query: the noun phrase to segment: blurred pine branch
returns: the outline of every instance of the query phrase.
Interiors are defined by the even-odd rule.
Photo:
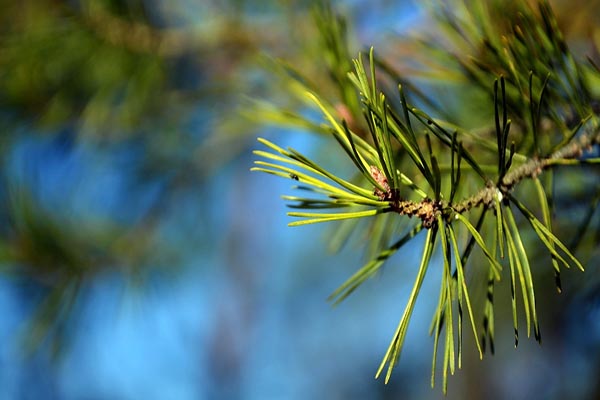
[[[142,1],[84,0],[73,1],[29,0],[18,2],[0,0],[0,104],[1,122],[0,159],[4,165],[0,177],[0,254],[3,277],[12,282],[24,282],[40,295],[33,300],[39,307],[23,330],[28,348],[35,351],[47,344],[58,350],[69,344],[66,336],[77,328],[78,304],[96,280],[114,273],[136,288],[153,279],[155,273],[168,278],[178,271],[192,238],[175,243],[164,227],[180,217],[185,199],[200,197],[208,180],[251,145],[255,126],[237,116],[242,92],[270,93],[273,87],[258,73],[257,61],[259,53],[266,50],[291,57],[288,32],[295,24],[278,21],[302,17],[305,8],[300,1],[263,2],[263,9],[271,15],[248,15],[245,3],[235,0],[216,2],[152,4]],[[92,200],[84,198],[95,184],[111,193],[96,191]],[[87,201],[85,214],[70,208]],[[200,15],[186,15],[187,7],[202,9]],[[117,203],[110,211],[98,209],[111,200]],[[88,181],[108,178],[114,185]]]

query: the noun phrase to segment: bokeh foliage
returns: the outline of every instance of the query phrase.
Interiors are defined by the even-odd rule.
[[[186,234],[189,224],[177,222],[190,199],[200,199],[205,181],[250,145],[255,125],[240,117],[244,94],[271,92],[272,86],[260,67],[263,52],[303,58],[286,52],[293,38],[288,29],[295,24],[273,24],[273,19],[300,18],[308,12],[302,2],[263,2],[259,14],[250,13],[251,5],[239,1],[157,4],[141,1],[81,0],[77,1],[27,0],[20,2],[0,0],[0,106],[2,135],[0,153],[3,166],[0,182],[2,226],[0,236],[2,267],[5,277],[21,283],[25,297],[30,289],[37,295],[26,300],[39,305],[31,321],[23,330],[29,350],[47,342],[58,354],[77,319],[77,305],[98,276],[117,274],[136,287],[158,274],[166,278],[176,273],[186,256],[182,239],[202,241],[202,233]],[[189,7],[203,19],[188,19]],[[171,235],[173,224],[179,224],[180,236]]]

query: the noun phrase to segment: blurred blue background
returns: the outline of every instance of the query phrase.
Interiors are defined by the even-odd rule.
[[[401,315],[416,270],[420,248],[418,239],[376,277],[338,307],[330,307],[325,298],[364,262],[362,250],[349,248],[334,256],[323,239],[331,232],[319,225],[290,229],[280,194],[290,194],[290,182],[250,171],[257,136],[265,136],[284,147],[289,145],[314,157],[329,157],[327,140],[291,130],[255,124],[240,116],[247,96],[278,100],[283,94],[261,66],[262,56],[285,57],[307,71],[314,67],[309,43],[314,34],[307,2],[179,1],[75,1],[0,1],[0,99],[2,164],[0,211],[2,272],[0,279],[0,399],[283,399],[442,398],[440,387],[429,389],[432,339],[426,334],[439,285],[432,270],[413,317],[400,364],[388,386],[373,377]],[[480,361],[468,337],[463,369],[450,379],[448,398],[597,398],[600,392],[597,376],[600,369],[600,298],[594,289],[577,291],[583,277],[566,277],[565,296],[546,290],[549,299],[540,310],[544,347],[523,339],[517,352],[513,350],[511,329],[498,322],[498,355]],[[338,5],[353,25],[358,49],[420,24],[420,12],[413,3],[346,1]],[[497,314],[510,320],[508,301]]]

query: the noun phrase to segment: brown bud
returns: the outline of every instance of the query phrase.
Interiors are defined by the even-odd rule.
[[[371,164],[370,169],[371,175],[376,182],[384,189],[382,190],[377,187],[374,190],[374,194],[378,196],[382,200],[388,198],[391,192],[388,182],[387,178],[383,172],[377,167]]]

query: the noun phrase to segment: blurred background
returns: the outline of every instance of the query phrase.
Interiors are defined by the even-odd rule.
[[[282,58],[316,81],[322,68],[309,1],[109,0],[0,0],[0,335],[0,399],[353,399],[442,398],[440,387],[429,389],[432,339],[426,334],[439,287],[435,278],[426,280],[398,367],[389,385],[373,377],[401,315],[418,262],[420,241],[391,261],[382,274],[334,309],[325,300],[364,260],[361,249],[346,249],[338,256],[328,252],[323,226],[288,228],[281,194],[290,194],[290,182],[250,171],[257,135],[317,157],[329,157],[330,140],[248,119],[249,97],[297,107],[268,67],[273,59]],[[538,294],[543,346],[526,339],[514,351],[509,302],[498,301],[497,355],[479,362],[474,344],[468,341],[463,368],[450,380],[448,398],[600,398],[600,301],[597,258],[589,257],[585,275],[570,270],[563,277],[563,295],[557,295],[551,278],[540,272]],[[349,19],[351,48],[357,51],[372,45],[384,47],[399,34],[426,27],[422,10],[415,3],[380,0],[336,2],[337,10]],[[592,2],[581,2],[563,25],[576,47],[580,36],[600,38]],[[557,3],[559,19],[565,14]]]

